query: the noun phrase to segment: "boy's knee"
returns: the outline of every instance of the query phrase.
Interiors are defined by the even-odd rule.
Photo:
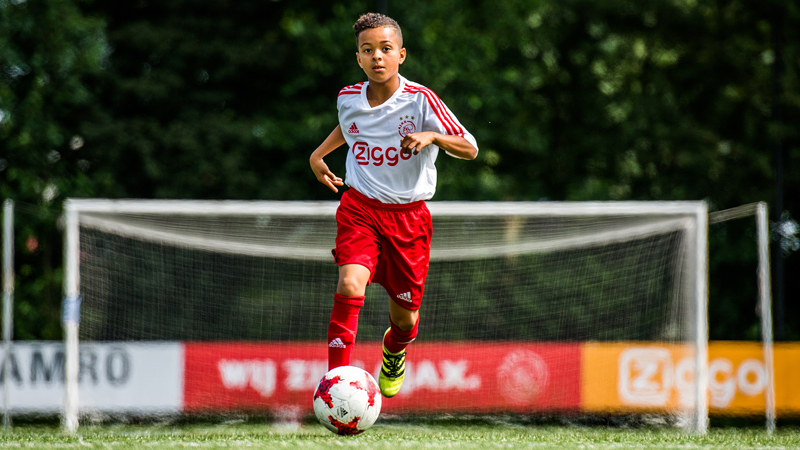
[[[416,314],[409,314],[401,317],[392,318],[392,322],[399,328],[403,331],[411,331],[417,323],[418,317]]]
[[[360,296],[364,295],[365,290],[366,286],[362,283],[358,277],[354,276],[346,276],[341,278],[340,278],[337,289],[337,292],[342,295],[349,296]]]

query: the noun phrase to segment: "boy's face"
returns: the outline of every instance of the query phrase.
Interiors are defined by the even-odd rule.
[[[357,59],[359,66],[363,69],[371,83],[385,83],[393,78],[398,74],[399,66],[405,60],[406,50],[402,48],[395,29],[383,27],[364,30],[358,35],[358,48]]]

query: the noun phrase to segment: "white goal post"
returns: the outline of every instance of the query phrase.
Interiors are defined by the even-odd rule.
[[[758,309],[759,313],[764,363],[767,380],[765,394],[766,431],[770,434],[774,432],[776,425],[776,411],[774,377],[773,338],[773,333],[771,303],[772,302],[771,291],[769,253],[769,235],[768,208],[766,202],[758,202],[744,205],[726,210],[709,213],[709,223],[713,224],[742,218],[755,216],[758,254]]]
[[[686,301],[680,311],[681,332],[675,340],[691,344],[694,367],[691,407],[687,412],[687,428],[696,433],[706,433],[708,426],[708,402],[705,388],[708,384],[708,228],[709,216],[706,203],[701,201],[545,202],[432,202],[427,203],[434,219],[434,242],[431,255],[432,265],[439,261],[459,261],[564,251],[604,245],[615,245],[667,232],[681,233],[676,243],[681,253],[676,265],[680,273],[670,280],[680,285],[674,287]],[[165,243],[197,250],[255,257],[283,258],[301,261],[330,259],[330,246],[311,244],[295,245],[284,239],[256,239],[245,242],[246,233],[226,231],[184,233],[183,229],[194,221],[223,217],[259,221],[263,229],[269,230],[270,218],[297,218],[299,224],[306,218],[330,220],[335,234],[334,215],[339,202],[140,200],[68,199],[64,206],[64,264],[65,396],[62,425],[69,432],[75,432],[79,423],[79,325],[81,314],[81,229],[89,229],[153,243]],[[436,221],[451,218],[467,218],[470,226],[481,226],[480,221],[504,218],[502,236],[486,242],[478,242],[474,236],[483,236],[481,229],[461,237],[449,237],[448,233],[437,234]],[[551,228],[542,228],[547,236],[528,235],[524,223],[528,219],[552,221]],[[150,227],[149,218],[161,217],[169,223],[158,228]],[[554,221],[566,221],[562,227]],[[492,235],[496,231],[488,230],[485,235]]]
[[[3,241],[2,262],[3,308],[3,320],[2,325],[3,333],[3,345],[4,353],[2,361],[2,369],[4,374],[9,373],[9,356],[11,352],[11,345],[13,330],[14,278],[14,200],[6,199],[3,204],[2,243]],[[7,430],[11,425],[10,404],[9,400],[10,394],[8,375],[3,381],[3,427]]]

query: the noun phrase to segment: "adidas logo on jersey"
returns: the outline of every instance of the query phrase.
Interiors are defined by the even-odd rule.
[[[359,130],[355,122],[353,122],[348,131],[349,134],[358,134],[359,132]]]
[[[329,347],[334,348],[346,348],[346,346],[341,339],[337,337],[329,343]]]
[[[412,302],[413,301],[411,292],[405,292],[407,293],[402,293],[397,295],[397,298],[408,302]]]

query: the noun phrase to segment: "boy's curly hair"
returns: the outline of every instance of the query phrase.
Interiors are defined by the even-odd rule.
[[[394,29],[398,37],[400,45],[402,48],[403,42],[402,32],[397,22],[393,19],[385,15],[377,13],[368,13],[360,16],[353,27],[357,39],[361,32],[367,29],[378,28],[390,28]]]

